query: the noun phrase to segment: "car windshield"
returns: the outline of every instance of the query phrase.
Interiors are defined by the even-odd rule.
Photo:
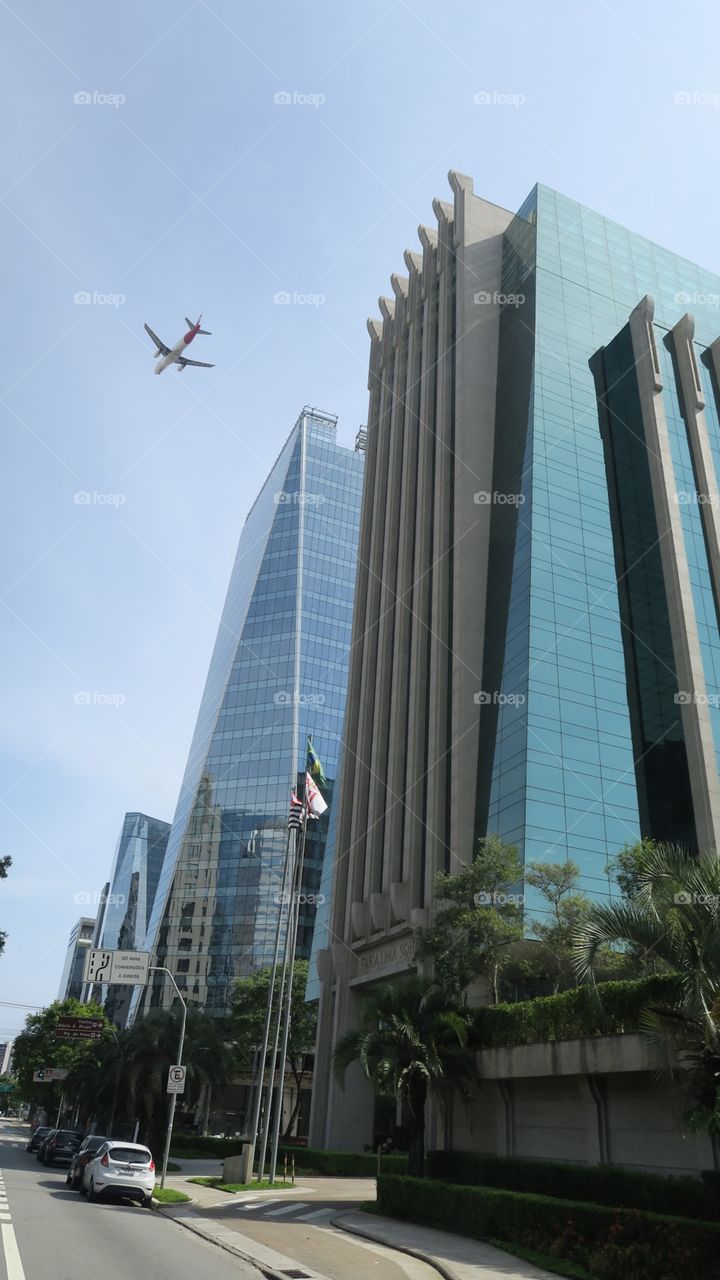
[[[108,1140],[103,1136],[92,1136],[87,1138],[86,1138],[83,1144],[83,1151],[95,1151]]]
[[[34,1137],[41,1137],[51,1132],[50,1127],[44,1126],[46,1127],[38,1127],[35,1132]]]
[[[77,1142],[79,1143],[81,1136],[77,1131],[67,1131],[63,1130],[58,1132],[57,1137],[58,1142]]]
[[[108,1155],[114,1162],[128,1164],[132,1163],[141,1164],[146,1164],[150,1162],[152,1157],[148,1149],[139,1149],[116,1146],[109,1150]]]

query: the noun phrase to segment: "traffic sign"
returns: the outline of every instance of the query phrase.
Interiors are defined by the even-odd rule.
[[[55,1035],[58,1039],[81,1040],[94,1040],[102,1038],[105,1022],[100,1018],[87,1018],[66,1016],[58,1019]]]
[[[84,972],[84,982],[112,985],[148,985],[150,956],[149,952],[90,949],[86,956]]]
[[[15,1088],[15,1084],[6,1083],[2,1083],[0,1086],[0,1093],[8,1093],[13,1092]]]
[[[68,1069],[58,1068],[46,1068],[37,1070],[33,1074],[33,1082],[47,1083],[64,1080],[68,1074]]]
[[[184,1094],[186,1077],[186,1067],[178,1065],[169,1067],[167,1088],[167,1092],[173,1094]]]

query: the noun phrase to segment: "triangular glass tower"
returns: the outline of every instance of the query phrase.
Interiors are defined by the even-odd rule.
[[[183,780],[148,935],[154,964],[169,968],[188,1003],[220,1016],[227,1011],[233,980],[271,963],[278,920],[291,786],[305,767],[306,736],[311,735],[328,780],[324,792],[330,809],[308,834],[303,888],[308,900],[301,905],[297,956],[309,957],[340,746],[346,694],[364,458],[363,448],[347,449],[336,444],[336,419],[315,410],[304,409],[247,518],[240,541]],[[145,1007],[171,1005],[174,991],[166,976],[158,973],[145,995]]]

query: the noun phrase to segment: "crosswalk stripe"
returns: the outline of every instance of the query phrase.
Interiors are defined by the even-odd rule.
[[[292,1203],[281,1206],[281,1208],[272,1210],[272,1211],[264,1216],[268,1217],[281,1216],[297,1210],[307,1208],[307,1202],[303,1203],[292,1202]]]
[[[299,1216],[298,1221],[307,1222],[316,1221],[329,1218],[337,1211],[333,1208],[323,1208],[325,1209],[316,1210],[309,1213]]]
[[[257,1207],[261,1207],[278,1203],[277,1197],[272,1199],[264,1200],[258,1199],[241,1203],[238,1207],[239,1207],[241,1211],[247,1211]]]

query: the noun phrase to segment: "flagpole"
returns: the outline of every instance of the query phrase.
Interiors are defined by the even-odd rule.
[[[243,1150],[243,1182],[251,1183],[264,1088],[264,1079],[267,1062],[268,1046],[280,943],[280,918],[276,933],[273,959],[267,997],[262,1044],[258,1064],[253,1111],[249,1142]],[[290,857],[291,831],[288,832],[283,868],[281,899],[279,918],[281,916],[287,888]]]
[[[287,970],[292,919],[297,860],[297,829],[293,828],[289,845],[293,854],[292,861],[293,871],[290,883],[290,897],[283,955],[282,973],[277,1005],[270,1070],[268,1080],[267,1105],[262,1127],[261,1148],[258,1164],[258,1182],[262,1182],[267,1151],[273,1095],[277,1065],[278,1050],[287,975]],[[282,915],[281,911],[278,923],[278,939],[280,934]]]
[[[274,1183],[276,1173],[279,1138],[289,1035],[292,1013],[293,979],[296,951],[299,916],[300,898],[308,816],[307,786],[304,797],[305,820],[302,827],[300,849],[298,853],[295,878],[297,887],[293,895],[291,940],[290,959],[290,975],[287,989],[286,1006],[284,1014],[283,1037],[280,1064],[279,1095],[274,1118],[272,1147],[269,1179],[270,1185]],[[282,1009],[279,1005],[278,1018],[282,1013]]]

